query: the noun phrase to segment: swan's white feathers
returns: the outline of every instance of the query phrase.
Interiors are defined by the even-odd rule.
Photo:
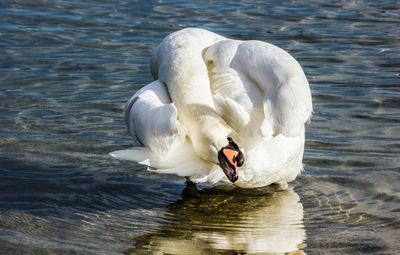
[[[119,150],[108,153],[113,157],[118,159],[125,160],[134,161],[144,165],[149,165],[149,161],[148,159],[150,154],[152,153],[150,149],[145,147],[134,147],[127,149],[123,150]]]
[[[161,81],[167,85],[170,96],[177,107],[183,107],[187,104],[203,104],[209,106],[213,104],[209,87],[210,82],[208,77],[207,68],[202,57],[203,49],[224,38],[220,36],[202,29],[184,29],[171,34],[166,37],[156,49],[152,58],[152,73]],[[190,89],[181,89],[186,86],[190,86]]]
[[[125,109],[125,116],[130,116],[126,119],[128,128],[131,134],[139,143],[157,153],[164,154],[168,152],[174,142],[181,141],[186,136],[184,129],[177,119],[177,112],[176,108],[169,98],[167,90],[163,84],[158,81],[154,81],[140,90],[127,102]],[[167,118],[164,116],[170,116]]]
[[[277,183],[281,181],[291,181],[299,174],[302,169],[302,160],[304,141],[304,136],[292,137],[286,137],[280,134],[275,137],[265,138],[261,139],[253,138],[246,140],[247,155],[246,168],[240,172],[241,176],[238,181],[237,185],[243,187],[251,187],[258,186],[260,182],[260,179],[267,183]],[[259,170],[263,168],[263,172]]]
[[[225,97],[220,94],[217,94],[212,97],[215,103],[217,113],[222,117],[229,126],[235,127],[235,130],[240,133],[250,122],[250,116],[248,112],[244,108],[244,107],[237,103],[229,97]]]
[[[169,98],[166,87],[160,81],[155,81],[141,89],[132,97],[128,101],[125,107],[125,112],[128,128],[131,134],[144,147],[135,147],[124,150],[115,151],[109,154],[116,158],[124,160],[131,160],[150,167],[162,173],[173,173],[182,176],[192,176],[195,178],[204,178],[213,166],[196,156],[190,143],[186,137],[186,131],[177,118],[177,112],[176,108]]]
[[[167,174],[175,174],[183,177],[190,176],[193,181],[196,182],[206,179],[208,181],[218,182],[223,177],[223,173],[217,181],[208,176],[213,168],[220,168],[210,164],[201,159],[195,154],[189,141],[186,142],[178,144],[174,144],[169,153],[161,155],[158,153],[154,152],[150,149],[145,147],[134,147],[124,150],[119,150],[111,152],[110,155],[121,160],[128,160],[137,162],[140,164],[148,166],[151,171]]]
[[[311,95],[308,83],[303,71],[298,63],[293,57],[283,50],[271,44],[258,41],[244,41],[226,40],[217,43],[207,49],[204,55],[206,63],[211,61],[213,64],[211,75],[211,81],[215,80],[215,85],[211,85],[215,92],[223,90],[225,95],[230,97],[243,105],[247,105],[247,108],[256,106],[259,101],[260,91],[263,96],[265,120],[263,126],[264,130],[272,130],[272,133],[280,133],[290,136],[295,136],[304,132],[304,124],[309,118],[312,112]],[[221,79],[220,76],[226,77],[226,74],[231,74],[228,79]],[[250,104],[245,102],[246,99],[250,100]],[[231,92],[225,91],[235,91],[233,96]],[[239,100],[236,95],[241,95]],[[231,75],[236,72],[238,75]],[[269,133],[264,131],[263,134]]]
[[[195,182],[207,182],[229,181],[219,166],[199,154],[199,144],[205,147],[204,143],[197,143],[201,136],[207,136],[208,141],[213,141],[218,134],[223,136],[217,147],[226,142],[226,136],[231,130],[241,138],[246,160],[240,171],[239,178],[235,185],[248,188],[277,183],[284,185],[295,178],[301,170],[304,147],[304,124],[311,117],[312,107],[310,88],[303,71],[295,59],[282,49],[271,44],[258,41],[245,41],[231,40],[202,29],[185,29],[168,35],[153,52],[151,64],[151,71],[155,81],[139,90],[125,105],[125,117],[130,133],[143,147],[136,147],[111,153],[113,157],[139,162],[158,172],[188,176]],[[205,127],[211,130],[200,130]]]

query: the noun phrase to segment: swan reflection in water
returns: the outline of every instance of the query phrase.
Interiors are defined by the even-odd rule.
[[[306,236],[303,224],[303,207],[299,200],[298,194],[291,189],[281,190],[274,186],[260,189],[246,190],[229,186],[218,186],[213,188],[196,191],[196,197],[185,197],[169,205],[160,227],[157,231],[135,238],[136,243],[134,248],[126,250],[124,254],[203,254],[233,252],[233,254],[274,253],[283,253],[304,254],[301,249],[304,245]],[[186,188],[184,192],[191,191]]]

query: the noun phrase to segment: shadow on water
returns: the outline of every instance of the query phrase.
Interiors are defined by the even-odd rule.
[[[220,185],[209,189],[190,191],[190,196],[185,195],[180,199],[168,206],[161,225],[156,231],[135,238],[134,248],[126,250],[124,254],[141,254],[145,253],[152,254],[193,254],[216,253],[228,254],[281,253],[293,252],[297,254],[303,254],[302,249],[305,245],[306,234],[303,224],[303,206],[300,202],[298,194],[291,189],[282,191],[275,187],[269,187],[261,189],[245,190],[229,186]]]

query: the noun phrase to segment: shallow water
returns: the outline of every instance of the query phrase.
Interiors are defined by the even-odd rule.
[[[265,1],[196,1],[123,1],[99,0],[86,1],[6,0],[0,4],[0,254],[118,254],[157,253],[182,254],[281,253],[288,252],[314,254],[400,254],[400,109],[400,13],[398,1],[299,1],[293,2]],[[203,27],[232,38],[264,40],[280,46],[291,53],[302,65],[311,85],[314,103],[314,115],[306,133],[305,170],[290,186],[288,191],[280,191],[273,187],[245,191],[224,185],[202,185],[197,198],[185,198],[180,195],[185,187],[183,178],[147,172],[144,167],[110,158],[107,152],[131,146],[131,141],[123,121],[122,108],[126,100],[140,87],[150,82],[149,61],[152,50],[166,34],[188,26]]]

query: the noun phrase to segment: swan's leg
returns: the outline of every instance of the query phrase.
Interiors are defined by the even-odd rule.
[[[185,177],[186,179],[186,187],[196,187],[196,183],[195,183],[192,181],[191,181],[189,177]]]
[[[199,195],[198,190],[196,184],[197,183],[192,182],[189,177],[186,177],[186,186],[183,190],[182,193],[182,197],[187,198],[199,198]]]

